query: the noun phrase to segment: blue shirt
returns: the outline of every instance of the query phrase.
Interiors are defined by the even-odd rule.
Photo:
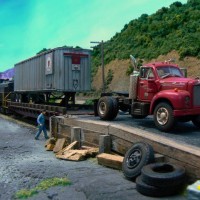
[[[44,125],[45,123],[45,117],[42,112],[37,118],[37,123],[40,124]]]

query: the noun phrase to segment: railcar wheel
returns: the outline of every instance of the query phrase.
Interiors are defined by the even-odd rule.
[[[164,103],[159,103],[156,107],[154,111],[154,122],[158,129],[162,131],[170,131],[173,127],[174,126],[176,121],[174,116],[173,114],[173,110],[171,106],[167,103],[162,102]]]
[[[98,115],[99,115],[101,119],[106,120],[110,120],[114,119],[117,115],[118,111],[118,104],[116,99],[112,97],[108,96],[103,96],[105,97],[101,97],[98,102],[97,109]]]
[[[128,179],[135,179],[141,172],[142,167],[154,161],[154,154],[153,149],[150,145],[140,142],[142,143],[136,143],[127,151],[123,160],[122,166],[122,170],[124,174],[124,176]]]

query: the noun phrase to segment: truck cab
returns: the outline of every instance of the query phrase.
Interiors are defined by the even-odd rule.
[[[170,131],[174,126],[177,121],[192,121],[195,126],[200,127],[200,80],[198,79],[186,78],[179,67],[177,65],[170,62],[157,62],[153,63],[149,63],[141,67],[140,68],[139,73],[134,72],[134,74],[130,76],[129,98],[116,97],[110,98],[114,103],[110,103],[106,108],[110,107],[112,114],[117,112],[112,105],[112,104],[119,109],[126,106],[129,107],[129,112],[133,118],[144,118],[149,115],[153,115],[154,122],[158,129],[162,131]],[[98,112],[99,115],[103,120],[105,112],[99,106],[101,105],[101,101],[99,101],[97,109],[100,108],[101,113]],[[104,96],[104,101],[106,98]],[[108,114],[109,112],[107,108]]]
[[[183,79],[188,80],[186,79],[185,79],[181,71],[177,66],[169,64],[161,63],[152,63],[141,67],[140,70],[139,78],[138,83],[138,97],[137,97],[139,101],[144,101],[151,102],[154,96],[160,91],[170,89],[179,88],[183,86],[183,85],[176,84],[178,80],[179,84],[182,77],[182,81],[185,82]]]

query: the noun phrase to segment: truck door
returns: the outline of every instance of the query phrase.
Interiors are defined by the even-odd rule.
[[[149,67],[141,67],[139,79],[138,86],[138,99],[141,101],[146,101],[150,102],[157,91],[157,87],[155,81],[155,75],[153,69]]]

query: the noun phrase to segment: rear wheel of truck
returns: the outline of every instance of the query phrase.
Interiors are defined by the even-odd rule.
[[[168,103],[162,102],[163,103],[159,103],[156,107],[154,111],[154,122],[158,129],[162,131],[170,131],[173,127],[176,121],[174,116],[173,114],[173,110],[172,108]]]
[[[111,120],[115,118],[117,116],[118,112],[118,103],[116,99],[110,96],[103,96],[105,97],[101,97],[98,102],[97,107],[97,111],[100,118],[104,120]]]
[[[200,128],[200,115],[196,115],[198,116],[193,117],[192,121],[195,126],[199,128]]]

